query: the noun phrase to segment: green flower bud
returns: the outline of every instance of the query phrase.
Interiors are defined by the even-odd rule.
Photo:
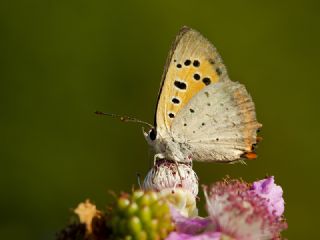
[[[141,231],[142,228],[140,220],[138,217],[135,216],[130,219],[129,220],[129,231],[131,231],[134,235],[138,235]]]
[[[123,197],[121,197],[118,201],[118,207],[119,209],[123,209],[123,210],[127,208],[129,206],[130,202],[129,200]]]
[[[144,192],[139,190],[133,192],[131,195],[127,194],[122,194],[117,201],[111,212],[109,224],[113,234],[112,239],[137,240],[158,240],[165,239],[174,228],[171,218],[170,209],[167,200],[161,195],[155,192]]]

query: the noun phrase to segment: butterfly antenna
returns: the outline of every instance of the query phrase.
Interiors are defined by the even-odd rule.
[[[111,116],[109,117],[117,118],[124,122],[133,122],[142,124],[146,125],[151,128],[155,127],[154,126],[148,123],[138,119],[131,117],[128,116],[115,114],[111,113],[107,113],[99,111],[95,111],[95,114],[100,115]]]

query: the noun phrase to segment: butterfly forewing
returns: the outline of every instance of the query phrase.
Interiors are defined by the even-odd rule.
[[[170,132],[172,122],[180,111],[191,99],[195,95],[205,87],[220,81],[227,76],[226,70],[218,53],[212,44],[198,32],[189,28],[185,27],[180,30],[169,54],[164,72],[160,91],[158,101],[155,119],[155,123],[158,132],[162,135]]]

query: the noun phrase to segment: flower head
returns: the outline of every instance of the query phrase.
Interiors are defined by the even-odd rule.
[[[207,205],[207,209],[209,216],[208,218],[187,218],[175,211],[170,210],[176,227],[176,232],[171,233],[167,239],[170,240],[180,239],[193,240],[206,240],[212,239],[229,240],[233,239],[240,240],[253,240],[276,239],[280,236],[280,232],[288,226],[282,217],[284,206],[284,202],[282,198],[282,188],[274,183],[274,177],[269,178],[255,182],[252,185],[239,180],[231,180],[227,179],[223,181],[215,183],[211,187],[205,188],[205,193]]]
[[[163,189],[175,190],[178,188],[180,188],[191,193],[195,198],[198,193],[198,179],[196,174],[193,170],[191,164],[185,163],[180,163],[163,159],[159,159],[153,167],[148,173],[144,181],[143,186],[144,190],[162,191]]]
[[[280,214],[281,211],[276,211],[274,204],[277,203],[277,209],[282,209],[280,205],[285,203],[278,198],[274,198],[273,194],[262,194],[261,189],[257,190],[260,186],[263,189],[267,188],[269,193],[274,192],[278,193],[280,187],[274,184],[273,178],[269,178],[255,183],[252,186],[244,182],[237,180],[227,180],[214,184],[213,186],[206,190],[207,208],[209,214],[216,227],[216,231],[222,232],[236,239],[256,240],[257,239],[273,239],[279,236],[280,231],[286,228],[287,226]]]

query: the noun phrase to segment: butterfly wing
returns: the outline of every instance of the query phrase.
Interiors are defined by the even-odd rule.
[[[209,41],[196,31],[187,27],[183,27],[178,34],[174,42],[168,57],[162,79],[155,117],[155,124],[158,134],[163,137],[168,136],[173,120],[180,110],[189,102],[191,98],[207,85],[218,82],[226,76],[227,74],[226,70],[218,53],[213,45]]]
[[[243,85],[232,81],[226,77],[222,81],[204,88],[186,104],[173,121],[171,131],[174,138],[182,144],[184,144],[184,149],[188,149],[188,153],[193,160],[204,161],[213,161],[228,162],[240,159],[245,154],[251,153],[252,151],[252,145],[256,143],[256,132],[261,126],[256,119],[254,103]],[[250,156],[255,156],[252,152]]]

